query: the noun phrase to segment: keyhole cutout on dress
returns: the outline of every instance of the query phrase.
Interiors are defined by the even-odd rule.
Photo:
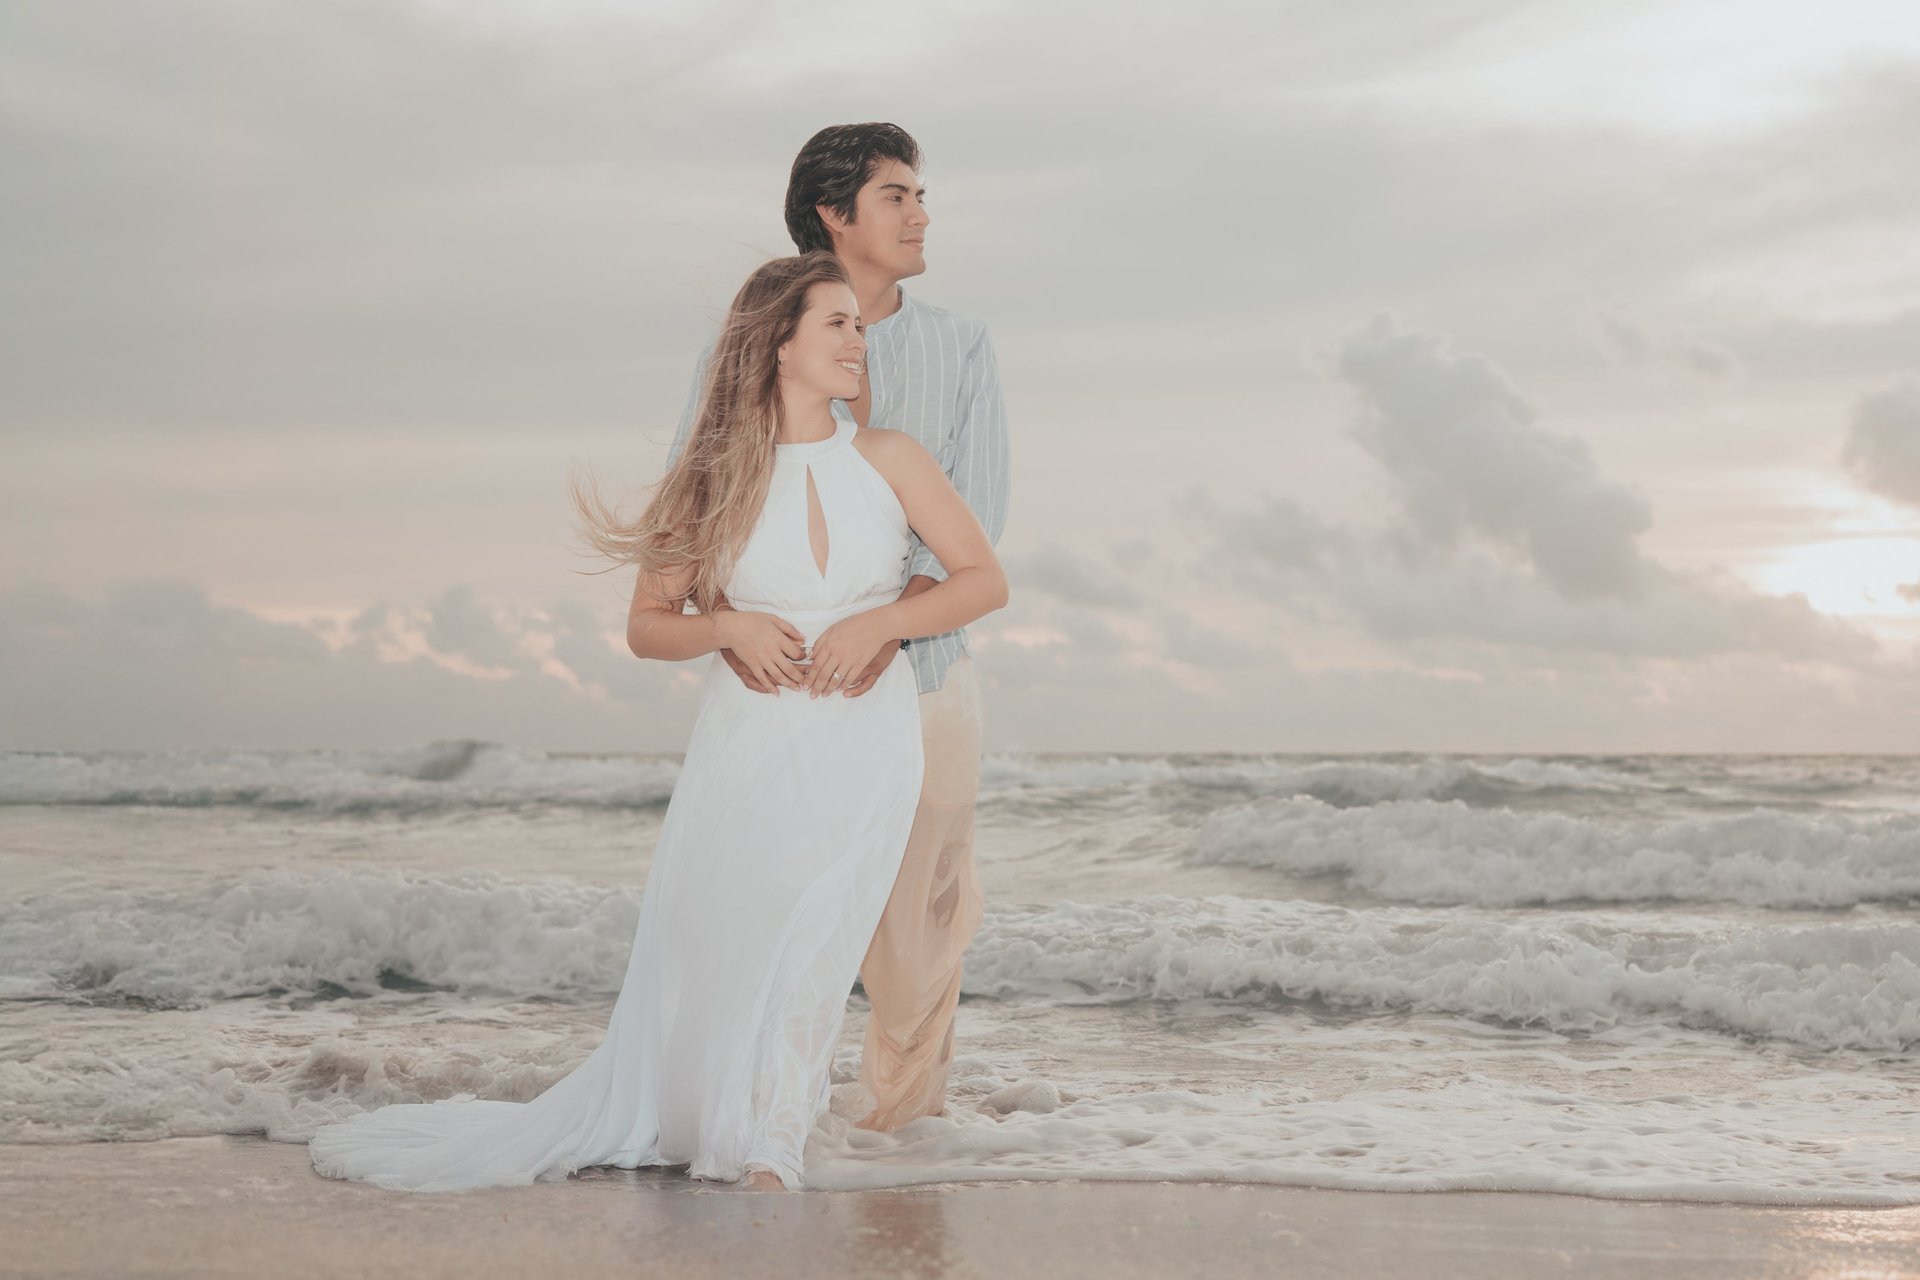
[[[820,576],[825,579],[829,554],[828,533],[824,512],[820,502],[811,465],[806,468],[808,507],[808,535],[811,552]]]

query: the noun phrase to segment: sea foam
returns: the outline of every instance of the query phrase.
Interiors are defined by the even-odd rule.
[[[1007,1179],[1202,1180],[1390,1191],[1538,1191],[1616,1198],[1811,1205],[1899,1205],[1920,1203],[1911,1152],[1920,1141],[1920,1117],[1899,1087],[1831,1073],[1781,1082],[1758,1097],[1737,1100],[1687,1093],[1620,1100],[1502,1082],[1471,1072],[1419,1089],[1362,1089],[1334,1099],[1282,1087],[1209,1094],[1188,1089],[1102,1090],[1043,1080],[1008,1081],[986,1059],[965,1056],[954,1063],[955,1093],[968,1102],[885,1135],[860,1130],[837,1112],[826,1117],[807,1147],[807,1186],[847,1190],[939,1182]],[[1042,1106],[1002,1110],[985,1101],[1012,1095],[1043,1098]]]
[[[146,805],[185,808],[241,807],[337,814],[368,813],[429,813],[468,808],[541,804],[602,808],[654,808],[666,804],[679,771],[678,761],[639,757],[558,755],[465,740],[386,750],[332,751],[9,752],[0,755],[0,805]]]
[[[649,808],[665,803],[680,768],[675,758],[554,754],[470,740],[453,740],[403,748],[329,751],[0,752],[0,804],[250,807],[337,813],[404,813],[539,803],[608,808]],[[1050,756],[991,754],[983,760],[982,794],[1174,789],[1202,798],[1212,795],[1232,799],[1305,793],[1342,806],[1425,796],[1494,804],[1539,792],[1623,792],[1647,785],[1626,772],[1523,758],[1493,761],[1451,759],[1316,761],[1254,757]]]
[[[974,996],[1074,1002],[1208,998],[1314,1003],[1352,1010],[1440,1012],[1576,1032],[1628,1022],[1663,1023],[1826,1048],[1901,1050],[1920,1041],[1920,924],[1872,920],[1806,925],[1736,923],[1675,913],[1585,912],[1498,917],[1394,906],[1363,908],[1235,897],[1160,895],[1107,904],[1060,903],[1044,908],[991,904],[967,955],[963,990]],[[0,996],[183,1005],[279,991],[367,992],[416,986],[578,999],[616,991],[630,948],[641,891],[597,889],[562,880],[521,881],[481,872],[442,876],[373,869],[322,873],[267,872],[193,889],[97,889],[47,895],[0,907]]]
[[[1920,901],[1920,815],[1800,814],[1758,809],[1744,813],[1645,821],[1472,808],[1458,801],[1392,801],[1360,809],[1341,808],[1307,796],[1233,806],[1212,813],[1194,834],[1188,856],[1193,860],[1272,868],[1295,875],[1331,875],[1372,896],[1409,902],[1509,905],[1575,902],[1712,901],[1771,907],[1841,907],[1857,903]]]

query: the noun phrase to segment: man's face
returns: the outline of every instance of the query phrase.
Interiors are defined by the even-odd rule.
[[[882,161],[856,195],[856,220],[846,224],[827,206],[818,206],[822,218],[835,237],[836,253],[845,263],[875,268],[898,279],[919,275],[925,271],[924,242],[930,219],[924,201],[925,191],[910,168],[900,161]]]

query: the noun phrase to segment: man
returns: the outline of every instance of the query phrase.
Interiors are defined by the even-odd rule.
[[[905,131],[889,123],[832,126],[811,137],[793,163],[785,204],[786,225],[798,251],[830,250],[846,268],[859,305],[868,345],[860,395],[843,406],[861,426],[907,431],[933,454],[996,544],[1006,521],[1011,463],[994,351],[984,325],[906,294],[899,281],[925,272],[926,211],[919,148]],[[884,1131],[944,1109],[964,951],[981,920],[982,902],[971,849],[982,746],[982,707],[964,630],[912,640],[907,646],[919,687],[925,761],[922,794],[900,872],[860,971],[871,1007],[860,1078],[873,1103],[857,1125]],[[947,577],[935,556],[914,536],[903,596],[917,595]],[[701,356],[668,463],[676,460],[690,433],[713,344]],[[863,694],[892,662],[898,646],[890,642],[845,689],[845,697]],[[749,688],[774,693],[724,649],[723,658]]]

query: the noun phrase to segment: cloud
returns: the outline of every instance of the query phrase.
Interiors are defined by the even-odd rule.
[[[1016,585],[1014,605],[973,627],[990,750],[1155,751],[1354,751],[1901,750],[1920,715],[1920,671],[1783,661],[1773,652],[1731,650],[1686,658],[1565,651],[1553,663],[1532,662],[1526,649],[1440,643],[1433,637],[1382,658],[1354,645],[1335,661],[1294,662],[1288,648],[1310,649],[1315,635],[1261,604],[1272,584],[1242,574],[1254,597],[1203,620],[1193,601],[1219,594],[1170,556],[1157,558],[1133,580],[1141,600],[1130,606],[1080,605]],[[0,593],[0,749],[392,746],[467,737],[551,750],[679,752],[688,740],[705,663],[640,663],[618,647],[617,612],[568,607],[522,613],[453,587],[425,606],[373,603],[342,624],[275,620],[212,602],[197,586],[144,581],[91,598],[42,585]],[[466,599],[515,645],[552,658],[505,674],[475,668],[426,644],[441,599]],[[1111,573],[1108,555],[1061,546],[1053,552],[1077,576]]]
[[[504,673],[531,670],[537,660],[524,641],[524,624],[514,633],[497,613],[478,602],[471,588],[464,585],[453,587],[429,607],[423,633],[432,651],[450,657],[464,659],[483,668]]]
[[[1140,602],[1139,592],[1123,578],[1057,546],[1048,546],[1022,559],[1015,559],[1003,566],[1022,583],[1023,589],[1036,589],[1050,593],[1068,604],[1100,606],[1125,609]]]
[[[778,198],[794,149],[814,127],[896,101],[927,150],[936,223],[925,296],[993,324],[1026,486],[1007,548],[1016,606],[977,628],[994,734],[1057,747],[1495,746],[1554,731],[1570,746],[1868,740],[1899,696],[1856,704],[1808,672],[1839,665],[1869,688],[1871,643],[1843,621],[1651,555],[1645,438],[1689,426],[1639,384],[1637,402],[1570,400],[1595,363],[1589,298],[1629,298],[1592,319],[1610,356],[1673,398],[1711,383],[1742,427],[1845,376],[1903,366],[1920,335],[1920,278],[1909,250],[1920,168],[1888,163],[1920,126],[1920,73],[1858,58],[1826,81],[1782,55],[1793,104],[1756,130],[1673,130],[1650,93],[1631,111],[1510,109],[1459,93],[1508,68],[1540,65],[1527,34],[1561,25],[1518,0],[1444,0],[1396,7],[1246,6],[1218,24],[1173,9],[1117,24],[1087,0],[1022,11],[1020,42],[970,7],[554,6],[365,0],[268,8],[238,0],[100,0],[11,23],[0,49],[0,167],[33,177],[9,197],[10,305],[0,317],[0,430],[35,449],[12,479],[9,579],[42,574],[93,591],[6,595],[8,731],[93,745],[195,736],[226,742],[410,741],[465,732],[537,744],[678,747],[688,678],[635,662],[618,643],[620,606],[550,604],[557,483],[535,482],[549,455],[664,444],[709,321],[760,256],[786,251]],[[1256,492],[1288,459],[1257,407],[1313,404],[1287,353],[1376,309],[1408,323],[1343,344],[1337,385],[1368,413],[1350,436],[1386,497],[1302,477],[1298,500]],[[1072,517],[1090,456],[1155,497],[1206,483],[1189,511],[1132,504],[1117,538]],[[1616,54],[1637,18],[1596,8],[1546,43],[1584,66],[1586,32]],[[1714,556],[1816,527],[1824,510],[1709,530]],[[209,598],[339,610],[339,626],[287,624]],[[1622,433],[1596,453],[1547,406],[1577,404]],[[842,57],[855,40],[867,72],[820,87],[802,50]],[[119,626],[172,654],[174,683],[111,635]],[[1659,83],[1697,95],[1724,80],[1673,64]],[[109,589],[114,573],[158,570],[193,582]],[[1715,503],[1774,502],[1746,470]],[[1449,349],[1435,316],[1500,363]],[[432,565],[465,563],[475,587],[449,587]],[[1804,721],[1765,737],[1768,714]],[[1057,48],[1084,54],[1063,78]]]
[[[1335,348],[1326,364],[1358,397],[1351,436],[1378,465],[1399,505],[1370,526],[1324,521],[1289,498],[1269,496],[1244,509],[1216,502],[1204,488],[1191,491],[1175,502],[1180,518],[1212,531],[1212,543],[1190,570],[1224,582],[1251,572],[1278,608],[1304,616],[1346,615],[1379,639],[1406,645],[1431,660],[1475,661],[1472,651],[1435,650],[1435,639],[1508,647],[1556,662],[1580,652],[1642,658],[1695,659],[1732,652],[1764,653],[1797,660],[1849,663],[1869,661],[1879,648],[1871,635],[1814,609],[1799,595],[1776,597],[1756,593],[1726,573],[1680,573],[1648,558],[1639,545],[1652,520],[1647,501],[1603,474],[1583,440],[1548,429],[1505,371],[1484,355],[1454,353],[1442,335],[1403,329],[1391,316],[1375,316]]]
[[[1731,381],[1743,372],[1738,357],[1727,347],[1693,336],[1658,332],[1616,307],[1605,306],[1594,309],[1593,316],[1604,349],[1624,367],[1659,374],[1675,373],[1716,382]]]
[[[698,665],[615,661],[615,617],[593,617],[578,607],[518,613],[483,604],[461,585],[424,609],[370,604],[344,626],[267,619],[249,610],[214,603],[195,584],[141,580],[90,599],[42,584],[0,592],[0,746],[12,748],[164,748],[212,746],[384,746],[463,736],[544,748],[673,751],[684,746]]]
[[[1842,452],[1842,461],[1866,489],[1882,496],[1920,509],[1920,377],[1909,376],[1894,385],[1868,395],[1856,405]]]
[[[1365,401],[1354,435],[1400,489],[1415,533],[1430,544],[1450,548],[1471,532],[1523,549],[1539,573],[1567,596],[1631,595],[1642,586],[1643,566],[1635,541],[1651,525],[1651,510],[1641,497],[1601,476],[1584,441],[1536,426],[1536,415],[1501,369],[1482,356],[1452,354],[1444,336],[1402,330],[1391,317],[1378,314],[1337,349],[1337,367]]]
[[[816,122],[795,120],[793,50],[849,28],[893,45],[853,87],[808,99],[818,120],[866,118],[871,101],[908,101],[935,180],[934,279],[952,306],[993,319],[1010,364],[1044,338],[1048,359],[1025,361],[1034,378],[1069,387],[1110,371],[1114,342],[1153,337],[1166,360],[1128,371],[1138,384],[1230,371],[1283,336],[1372,304],[1479,312],[1514,361],[1579,340],[1545,321],[1601,280],[1636,297],[1670,298],[1703,277],[1737,290],[1825,266],[1844,246],[1902,243],[1915,198],[1911,167],[1885,164],[1920,117],[1910,68],[1838,78],[1790,126],[1710,140],[1534,112],[1501,126],[1453,115],[1444,76],[1412,98],[1351,93],[1474,50],[1477,36],[1530,9],[1518,0],[1404,4],[1392,17],[1325,6],[1245,7],[1226,25],[1165,17],[1115,25],[1089,2],[1023,12],[1021,42],[952,5],[886,19],[852,6],[784,19],[747,6],[575,8],[503,25],[446,5],[357,0],[269,9],[230,0],[187,0],[164,7],[104,0],[10,28],[0,67],[10,87],[0,166],[36,176],[10,204],[15,296],[25,304],[0,341],[0,418],[97,428],[129,419],[179,432],[209,425],[457,424],[499,431],[564,420],[671,422],[708,321],[759,256],[786,251],[778,195],[793,152]],[[1235,186],[1230,270],[1195,273],[1186,255],[1142,251],[1192,234],[1195,198],[1229,173]],[[1806,314],[1783,298],[1781,306],[1720,308],[1738,319]],[[1713,367],[1715,351],[1683,344],[1677,367]],[[1053,52],[1065,41],[1085,54],[1065,83]],[[1075,324],[1056,332],[1047,320],[1063,297],[1076,301]],[[1137,93],[1141,60],[1156,64],[1156,93]],[[1907,279],[1888,266],[1871,278],[1890,291]],[[986,67],[1002,90],[973,92]]]

